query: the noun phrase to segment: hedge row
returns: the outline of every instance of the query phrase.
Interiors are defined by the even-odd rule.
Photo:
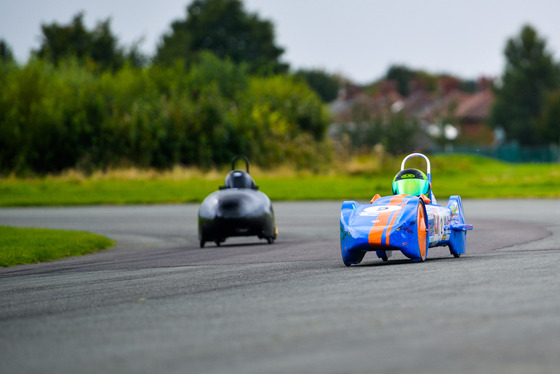
[[[88,170],[125,166],[167,168],[178,164],[205,167],[227,163],[236,152],[248,155],[254,164],[292,163],[297,167],[312,168],[331,158],[332,147],[324,140],[329,117],[326,109],[318,97],[306,84],[290,75],[261,77],[249,75],[243,67],[207,54],[195,65],[187,69],[181,61],[171,67],[155,65],[144,68],[125,67],[114,73],[99,73],[92,67],[69,60],[55,66],[42,60],[32,59],[24,66],[0,62],[0,173],[39,173],[56,172],[69,168]]]

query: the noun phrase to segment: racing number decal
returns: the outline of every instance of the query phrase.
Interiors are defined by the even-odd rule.
[[[429,230],[430,234],[429,239],[431,245],[439,242],[446,239],[445,230],[448,224],[446,218],[443,214],[441,210],[434,209],[429,215]]]
[[[393,212],[401,209],[401,207],[399,206],[395,206],[390,205],[386,206],[377,206],[364,208],[362,212],[360,212],[360,216],[376,216],[380,214],[380,213]]]
[[[437,210],[439,211],[434,212],[437,213],[433,215],[433,225],[434,227],[432,233],[436,236],[443,236],[444,234],[445,222],[444,223],[445,217],[441,215],[441,211]]]
[[[435,236],[439,236],[441,233],[441,228],[440,230],[441,224],[441,220],[439,216],[440,215],[434,215],[433,224],[434,227],[433,228],[432,234]]]

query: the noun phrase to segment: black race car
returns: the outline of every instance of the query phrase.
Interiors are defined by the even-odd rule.
[[[266,239],[270,245],[276,239],[278,231],[275,225],[275,219],[272,204],[268,196],[259,190],[249,173],[249,160],[243,155],[235,155],[232,160],[232,169],[225,178],[225,185],[205,198],[200,207],[198,217],[198,228],[200,247],[203,248],[206,242],[215,242],[218,247],[227,237],[242,236],[257,236],[262,239]],[[239,159],[244,159],[246,166],[246,172],[235,168],[235,162]]]

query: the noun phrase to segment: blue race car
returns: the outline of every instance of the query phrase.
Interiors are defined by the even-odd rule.
[[[367,251],[375,251],[378,257],[387,262],[393,251],[400,251],[407,257],[415,261],[425,261],[429,247],[448,246],[453,257],[458,257],[466,251],[466,233],[474,227],[465,223],[462,202],[460,196],[451,196],[446,207],[438,205],[432,190],[430,161],[424,154],[414,153],[405,157],[401,165],[401,170],[395,177],[392,184],[393,196],[380,197],[377,193],[368,204],[361,204],[355,201],[344,201],[341,208],[340,225],[340,240],[343,263],[347,266],[360,263]],[[427,175],[417,169],[405,168],[406,161],[414,157],[422,157],[427,163]]]

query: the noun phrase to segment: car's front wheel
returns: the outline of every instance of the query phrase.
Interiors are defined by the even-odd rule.
[[[425,261],[427,256],[428,246],[428,238],[429,240],[428,231],[428,223],[426,211],[424,203],[421,200],[418,205],[417,214],[417,225],[418,253],[420,261]]]

